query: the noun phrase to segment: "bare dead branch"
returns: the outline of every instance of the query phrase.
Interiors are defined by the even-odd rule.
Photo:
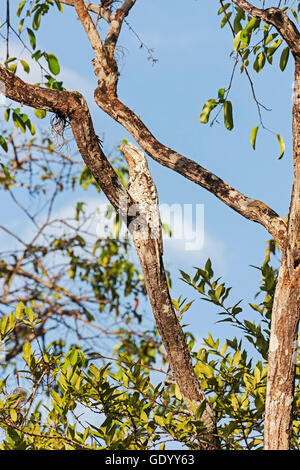
[[[90,43],[95,53],[95,58],[93,62],[95,73],[98,79],[98,85],[101,89],[103,93],[109,92],[115,94],[117,86],[118,76],[117,64],[114,58],[114,48],[111,52],[103,43],[97,29],[91,17],[88,12],[83,0],[75,0],[74,4],[78,17],[84,28]]]

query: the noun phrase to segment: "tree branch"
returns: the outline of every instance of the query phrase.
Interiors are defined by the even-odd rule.
[[[104,8],[99,5],[93,4],[94,3],[85,2],[85,5],[87,10],[97,14],[97,15],[102,17],[105,21],[110,22],[111,20],[111,12],[108,10]],[[74,7],[74,1],[77,1],[75,0],[60,0],[60,3],[63,4]]]
[[[284,246],[286,237],[286,225],[279,215],[272,209],[263,202],[246,196],[242,193],[225,182],[220,178],[194,161],[187,158],[161,143],[157,140],[139,117],[116,97],[111,97],[103,96],[98,89],[95,92],[95,99],[98,105],[112,117],[126,128],[147,154],[160,164],[173,170],[209,191],[228,206],[248,219],[258,223],[265,227],[281,248]]]
[[[174,170],[195,183],[206,189],[227,205],[248,219],[257,222],[266,228],[282,249],[286,239],[286,225],[277,213],[264,203],[246,196],[203,167],[166,146],[157,140],[139,117],[118,99],[117,92],[118,71],[115,59],[111,56],[108,57],[104,49],[105,56],[103,61],[100,54],[96,55],[96,60],[94,64],[95,73],[98,78],[98,85],[94,95],[97,104],[116,121],[123,125],[130,133],[148,155],[162,165]],[[83,0],[76,0],[75,6],[92,47],[97,51],[97,35],[101,45],[102,43],[98,31],[94,32],[95,27],[85,6]],[[129,9],[133,6],[133,1],[125,1],[123,5],[127,4]]]
[[[115,50],[116,44],[118,40],[121,30],[123,22],[126,17],[131,9],[135,5],[136,0],[125,0],[123,4],[118,8],[116,12],[111,15],[110,27],[105,40],[105,46],[109,48],[110,54],[113,55]]]
[[[72,128],[76,143],[83,159],[91,171],[97,182],[103,190],[116,211],[125,217],[127,216],[127,208],[124,200],[129,204],[131,199],[128,193],[121,183],[116,173],[107,159],[101,148],[98,137],[95,132],[89,110],[84,98],[80,93],[54,90],[34,86],[26,83],[18,77],[13,74],[4,67],[0,65],[0,79],[5,83],[5,94],[8,98],[30,107],[47,110],[56,114],[58,118],[64,119],[68,119]]]
[[[102,93],[110,93],[115,94],[118,80],[118,74],[117,65],[114,56],[114,47],[111,52],[103,43],[97,29],[88,12],[83,0],[74,0],[74,6],[78,15],[78,17],[84,28],[90,43],[95,53],[95,58],[93,62],[95,73],[98,79],[98,87],[101,89]]]

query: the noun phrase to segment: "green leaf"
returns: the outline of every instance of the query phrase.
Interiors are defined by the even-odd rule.
[[[46,116],[47,112],[45,110],[41,109],[36,109],[35,108],[34,113],[36,116],[37,117],[40,119],[44,119]]]
[[[48,63],[49,69],[54,75],[58,75],[60,71],[60,68],[59,63],[55,55],[51,53],[46,53],[45,56]]]
[[[13,313],[11,312],[8,317],[8,330],[10,330],[14,329],[15,325],[15,318]]]
[[[0,137],[0,145],[6,153],[8,150],[8,148],[7,143],[5,139],[1,134]]]
[[[207,377],[210,378],[214,376],[213,369],[210,365],[204,363],[199,361],[196,365],[195,368],[197,374],[202,374]]]
[[[287,48],[284,48],[281,54],[280,61],[280,67],[281,71],[284,71],[288,62],[290,50],[289,47],[285,47]]]
[[[244,45],[248,46],[250,42],[251,36],[250,32],[247,30],[242,30],[240,33],[240,39],[243,44]],[[243,45],[242,47],[244,47]]]
[[[142,410],[140,416],[141,420],[147,422],[149,421],[149,419],[147,415],[144,410]]]
[[[3,317],[1,320],[0,327],[0,331],[3,337],[6,334],[7,330],[8,321],[8,317]]]
[[[20,16],[25,4],[25,1],[21,1],[19,4],[18,8],[16,13],[19,18]]]
[[[280,39],[278,40],[273,42],[267,50],[267,58],[269,63],[272,63],[272,59],[275,52],[279,47],[282,43],[282,40]]]
[[[16,73],[17,68],[17,64],[13,64],[9,66],[8,69],[9,70],[14,74]]]
[[[60,2],[59,0],[54,0],[57,7],[60,12],[63,12],[63,7]]]
[[[218,302],[220,298],[224,291],[225,290],[224,285],[221,284],[216,290],[215,293],[215,297]]]
[[[53,390],[52,392],[51,390],[51,394],[54,401],[61,407],[63,407],[63,401],[61,397],[57,392]]]
[[[237,366],[238,365],[240,361],[242,356],[241,355],[241,351],[239,350],[237,351],[236,351],[233,357],[233,366]]]
[[[231,101],[225,101],[224,106],[224,122],[225,126],[228,130],[232,130],[234,126],[233,120],[233,116],[232,105]]]
[[[218,90],[218,97],[221,101],[222,99],[223,101],[224,97],[226,91],[225,88],[222,88]]]
[[[30,119],[27,119],[25,123],[27,128],[28,128],[31,133],[31,135],[35,135],[36,131],[34,126]]]
[[[41,11],[39,10],[37,10],[34,16],[32,25],[34,30],[38,30],[40,25],[41,17]]]
[[[24,315],[23,313],[24,309],[24,305],[23,302],[21,302],[16,306],[15,311],[16,317],[18,320],[22,319]]]
[[[83,211],[83,206],[86,204],[83,202],[78,202],[76,206],[76,210],[75,219],[77,221],[79,221],[80,215]]]
[[[165,419],[162,416],[156,415],[154,417],[155,422],[159,425],[159,426],[164,427],[165,423]]]
[[[30,68],[27,62],[21,59],[20,61],[22,65],[25,72],[28,73],[30,72]]]
[[[276,134],[276,136],[278,140],[280,148],[280,154],[279,158],[280,160],[283,156],[285,151],[285,143],[282,137],[278,134]]]
[[[31,344],[28,342],[25,343],[24,342],[23,348],[24,358],[28,364],[32,355],[32,354]]]
[[[264,52],[260,52],[257,56],[253,65],[253,69],[258,73],[262,70],[265,64],[266,58],[266,56]]]
[[[182,400],[182,395],[177,384],[175,384],[175,390],[174,390],[176,398],[179,400]]]
[[[233,48],[236,52],[237,51],[239,50],[239,46],[241,41],[240,35],[241,37],[241,31],[239,31],[235,36],[233,43]]]
[[[10,181],[12,180],[11,176],[9,172],[9,171],[5,165],[1,163],[1,166],[2,168],[6,178]]]
[[[200,115],[200,123],[208,123],[210,114],[211,112],[218,104],[215,99],[209,99],[204,105]]]
[[[68,360],[71,365],[76,365],[78,357],[78,352],[77,350],[73,350],[68,353]]]
[[[207,404],[206,400],[203,400],[203,401],[199,406],[196,411],[195,416],[196,419],[199,420],[200,420],[203,413],[206,408]]]
[[[13,422],[17,422],[18,418],[17,411],[13,408],[11,408],[10,411],[10,417]]]
[[[4,63],[6,65],[13,61],[17,60],[17,58],[15,57],[11,57],[7,59]]]
[[[32,47],[32,49],[35,49],[36,47],[36,38],[34,32],[29,28],[27,28],[27,31],[30,43]]]
[[[278,33],[274,33],[270,35],[265,39],[265,45],[267,45],[274,39],[278,36]]]
[[[17,110],[14,110],[13,115],[13,121],[16,128],[20,128],[23,133],[27,132],[26,131],[26,127],[24,122],[19,115],[19,111],[18,113]]]
[[[251,133],[250,138],[251,147],[252,146],[255,151],[256,139],[258,131],[258,126],[256,126],[252,129]]]
[[[253,303],[249,303],[250,307],[254,310],[260,313],[261,315],[262,313],[262,309],[257,305]]]
[[[183,279],[189,283],[191,282],[190,276],[188,274],[181,270],[179,270],[181,274]]]
[[[225,12],[227,8],[232,4],[230,3],[226,3],[225,5],[220,7],[217,14],[219,15]]]
[[[232,14],[232,12],[228,12],[230,13],[225,14],[220,24],[220,27],[223,28],[229,20]]]
[[[296,11],[292,8],[290,9],[297,23],[299,21],[298,18],[298,16],[296,12]]]
[[[7,123],[9,121],[10,113],[11,112],[10,108],[7,108],[4,113],[4,118]]]
[[[242,9],[237,7],[237,9],[236,7],[237,13],[234,20],[233,26],[235,34],[236,34],[243,29],[243,27],[241,23],[241,21],[245,19],[245,13]]]
[[[220,351],[220,354],[223,358],[225,355],[226,351],[228,347],[228,344],[225,343],[222,347]]]
[[[35,61],[39,61],[39,60],[44,54],[45,53],[41,52],[41,50],[38,50],[32,54],[32,59],[37,60]]]
[[[32,309],[28,307],[25,308],[25,313],[31,323],[34,321],[34,313]]]
[[[184,313],[190,308],[194,301],[193,299],[192,301],[187,303],[182,309],[180,312],[180,315],[184,315],[182,314]]]
[[[205,270],[209,279],[211,279],[213,276],[212,264],[210,258],[208,258],[205,265]]]
[[[18,28],[18,32],[21,33],[23,26],[25,18],[23,18],[19,23]]]
[[[246,24],[245,30],[249,32],[250,32],[251,35],[253,31],[258,28],[261,22],[261,20],[257,18],[251,18],[247,25]]]

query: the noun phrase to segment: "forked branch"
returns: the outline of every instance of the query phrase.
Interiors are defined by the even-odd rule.
[[[85,5],[87,10],[97,14],[98,16],[102,17],[105,21],[110,22],[111,16],[111,12],[100,5],[97,5],[89,2],[85,2]],[[63,4],[74,7],[74,0],[60,0],[60,3]]]
[[[95,102],[110,116],[125,127],[148,155],[161,164],[175,171],[209,191],[227,205],[248,219],[257,222],[266,228],[282,249],[286,239],[286,225],[280,216],[263,202],[248,197],[225,182],[220,178],[200,165],[169,148],[157,140],[144,123],[135,113],[120,101],[117,95],[118,70],[115,58],[110,54],[114,51],[115,43],[112,50],[103,49],[102,41],[94,23],[91,18],[83,0],[76,0],[74,5],[85,30],[91,45],[96,54],[94,65],[95,73],[98,79],[98,86],[95,92]],[[118,33],[114,40],[118,37],[124,18],[135,2],[126,0],[117,11],[122,11],[122,16],[119,12]],[[109,43],[110,31],[103,44]]]

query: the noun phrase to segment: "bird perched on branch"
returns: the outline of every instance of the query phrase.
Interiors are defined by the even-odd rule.
[[[130,210],[129,216],[137,216],[132,223],[131,230],[134,240],[140,244],[146,241],[150,238],[155,241],[157,249],[157,255],[159,260],[163,252],[162,231],[159,210],[157,189],[150,173],[145,155],[137,146],[130,144],[124,144],[119,147],[128,163],[129,171],[129,178],[128,191],[135,204]]]

